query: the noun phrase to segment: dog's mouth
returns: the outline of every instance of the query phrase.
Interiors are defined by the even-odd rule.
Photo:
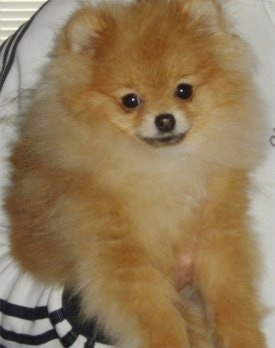
[[[143,141],[148,144],[154,146],[166,146],[175,145],[179,143],[185,138],[186,134],[187,133],[182,133],[178,134],[171,135],[165,135],[154,137],[143,137],[139,135],[138,137]]]

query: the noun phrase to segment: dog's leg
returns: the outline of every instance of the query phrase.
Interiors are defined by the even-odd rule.
[[[256,260],[255,250],[252,244],[250,237],[245,228],[236,225],[234,229],[229,229],[226,223],[224,228],[220,228],[208,230],[204,230],[199,250],[196,258],[194,267],[195,273],[194,275],[195,283],[205,302],[208,316],[214,333],[216,337],[218,347],[227,348],[262,348],[266,347],[265,340],[259,328],[261,317],[261,306],[257,298],[254,281]]]
[[[189,285],[182,290],[180,294],[182,299],[182,314],[186,322],[187,331],[190,344],[192,348],[213,348],[217,347],[214,344],[211,330],[209,330],[208,324],[206,319],[206,315],[204,306],[200,297],[193,287]]]
[[[179,298],[177,293],[169,282],[145,260],[146,258],[134,243],[132,244],[127,237],[123,240],[104,241],[103,245],[98,244],[95,250],[83,245],[79,258],[80,262],[76,270],[77,276],[76,283],[80,285],[80,295],[82,299],[82,309],[87,318],[95,315],[107,333],[117,342],[117,347],[130,348],[190,348],[184,321],[177,307]],[[89,245],[89,241],[86,237],[84,244]],[[95,241],[93,241],[93,245],[95,248]]]

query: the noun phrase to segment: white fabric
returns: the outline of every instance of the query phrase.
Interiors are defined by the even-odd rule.
[[[275,218],[275,80],[275,0],[230,0],[227,4],[228,10],[236,22],[237,31],[251,43],[258,57],[259,63],[256,79],[259,85],[259,90],[266,104],[266,113],[262,117],[267,119],[268,125],[266,135],[266,157],[254,176],[259,190],[253,197],[251,211],[255,219],[263,256],[264,267],[263,278],[261,284],[262,295],[265,303],[271,307],[275,307]],[[39,71],[45,63],[56,32],[60,26],[77,5],[77,0],[52,0],[37,17],[32,24],[31,28],[24,36],[19,45],[14,63],[0,95],[1,116],[16,115],[20,106],[20,99],[13,100],[20,90],[33,87],[39,76]],[[45,287],[26,276],[22,275],[8,253],[8,231],[6,218],[3,209],[0,212],[0,298],[6,297],[15,303],[31,306],[56,303],[60,306],[61,289],[54,289]],[[15,136],[12,124],[2,123],[0,118],[0,199],[3,195],[8,173],[6,159],[8,152],[8,142]],[[268,348],[275,348],[275,313],[271,313],[265,321],[264,326],[268,342]],[[12,329],[14,322],[2,316],[0,323]],[[33,330],[37,332],[42,328],[34,323],[30,329],[22,326],[22,330]],[[0,341],[6,348],[17,348],[14,344]],[[58,342],[54,342],[46,348],[59,347]],[[75,342],[74,347],[83,347],[83,342]],[[97,348],[102,347],[98,343]]]

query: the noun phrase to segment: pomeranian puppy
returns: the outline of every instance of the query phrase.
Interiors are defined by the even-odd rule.
[[[257,163],[261,154],[259,141],[262,122],[258,98],[251,76],[251,57],[246,44],[230,31],[230,25],[218,0],[134,0],[130,2],[104,1],[97,6],[85,5],[74,14],[59,34],[51,58],[20,126],[18,140],[11,157],[13,173],[6,203],[11,225],[12,253],[23,269],[41,281],[66,285],[81,297],[82,316],[87,320],[94,316],[119,348],[209,348],[265,348],[265,340],[260,329],[262,309],[257,293],[258,258],[248,213],[249,201],[249,173]],[[177,270],[186,275],[195,294],[189,299],[177,289]]]

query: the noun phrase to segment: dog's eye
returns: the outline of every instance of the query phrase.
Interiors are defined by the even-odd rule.
[[[139,96],[133,93],[129,93],[131,94],[128,94],[123,97],[122,98],[122,103],[124,107],[131,109],[138,107],[141,103],[142,101]]]
[[[182,83],[177,86],[175,94],[177,97],[181,99],[186,100],[191,98],[193,94],[193,89],[192,85],[186,84],[187,83]]]

